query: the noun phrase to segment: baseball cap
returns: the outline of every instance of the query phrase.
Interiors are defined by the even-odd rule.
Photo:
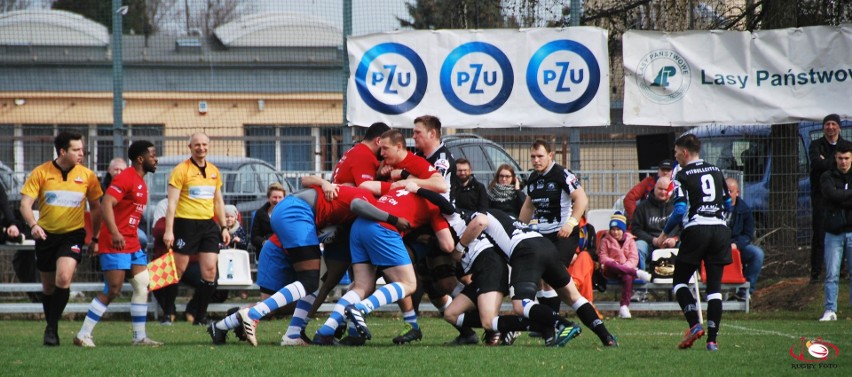
[[[674,166],[674,161],[673,161],[669,159],[665,159],[659,163],[658,169],[672,170]]]

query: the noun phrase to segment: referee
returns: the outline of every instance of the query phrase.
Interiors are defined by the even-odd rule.
[[[40,271],[44,297],[43,307],[47,324],[44,334],[44,346],[59,346],[58,321],[69,300],[71,280],[81,259],[81,251],[87,234],[84,228],[86,201],[90,207],[93,232],[100,229],[101,210],[99,200],[103,193],[95,173],[81,164],[84,156],[83,136],[79,133],[62,131],[54,139],[55,150],[58,157],[54,160],[41,164],[32,171],[23,188],[20,211],[24,220],[31,229],[31,237],[36,240],[35,248],[37,267]],[[97,254],[97,233],[91,239],[90,250]],[[33,207],[38,198],[39,220],[35,220]]]
[[[206,326],[208,321],[206,313],[210,300],[216,288],[216,283],[219,243],[228,244],[231,238],[226,225],[223,196],[221,192],[222,180],[218,168],[206,160],[209,146],[209,137],[203,133],[195,133],[190,138],[188,146],[192,157],[175,167],[169,179],[168,192],[168,202],[163,240],[166,247],[174,250],[176,267],[181,276],[186,269],[192,255],[197,255],[201,273],[201,279],[192,299],[198,303],[193,324]]]

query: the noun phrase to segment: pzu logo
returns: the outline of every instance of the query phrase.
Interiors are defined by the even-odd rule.
[[[394,115],[404,113],[416,107],[423,98],[428,82],[426,68],[421,58],[409,47],[396,43],[383,43],[372,48],[365,53],[360,62],[355,73],[355,82],[357,91],[366,104],[373,109],[384,114]]]
[[[590,103],[594,98],[600,85],[600,68],[594,55],[589,49],[577,42],[569,40],[557,40],[548,43],[541,47],[531,58],[526,73],[527,86],[533,99],[542,107],[554,113],[566,114],[576,112]]]
[[[479,115],[489,113],[499,108],[509,99],[514,83],[514,75],[512,66],[508,58],[500,49],[488,43],[480,42],[470,42],[455,48],[443,62],[440,75],[441,90],[447,100],[453,107],[462,112],[473,115]]]

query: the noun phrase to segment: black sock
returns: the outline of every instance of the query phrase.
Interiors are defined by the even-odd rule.
[[[607,337],[611,336],[603,322],[598,316],[592,304],[588,302],[578,308],[576,312],[581,321],[597,335],[602,342],[606,341]]]
[[[539,303],[544,305],[550,308],[554,313],[559,313],[561,308],[561,299],[557,296],[555,297],[539,297],[538,299]]]
[[[54,328],[58,328],[58,322],[68,302],[70,295],[70,288],[62,288],[56,287],[52,296],[51,297],[51,305],[47,320],[48,321],[48,325]]]
[[[44,294],[43,297],[42,305],[46,323],[50,326],[50,321],[49,321],[52,304],[52,299],[53,295],[48,295]]]
[[[533,322],[526,318],[515,315],[502,315],[498,317],[497,326],[497,331],[504,333],[515,331],[528,331],[532,330],[536,331],[540,331],[540,327],[533,324]]]
[[[464,312],[464,316],[462,324],[463,327],[474,328],[481,328],[484,326],[481,322],[480,313],[476,310]]]
[[[692,293],[688,287],[677,289],[676,294],[676,298],[682,310],[690,328],[697,324],[698,324],[698,312],[697,303]]]
[[[549,306],[541,304],[532,304],[528,312],[528,316],[531,321],[540,325],[543,327],[555,327],[560,318]]]
[[[201,279],[199,286],[196,290],[197,306],[195,315],[196,321],[201,321],[205,319],[207,315],[207,310],[211,299],[216,289],[216,282],[209,282]]]
[[[722,301],[719,299],[708,300],[708,307],[707,311],[708,323],[708,342],[716,342],[717,335],[719,330],[720,323],[722,315]]]

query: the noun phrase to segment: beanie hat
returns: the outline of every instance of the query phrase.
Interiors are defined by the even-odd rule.
[[[841,121],[839,115],[837,114],[828,114],[823,120],[823,125],[829,121],[833,121],[837,123],[839,125]]]
[[[627,227],[626,221],[626,217],[621,211],[616,211],[611,217],[609,224],[609,228],[617,227],[623,231],[626,231]]]
[[[238,218],[239,212],[236,206],[232,205],[226,205],[225,208],[225,212],[226,214],[230,214]]]

